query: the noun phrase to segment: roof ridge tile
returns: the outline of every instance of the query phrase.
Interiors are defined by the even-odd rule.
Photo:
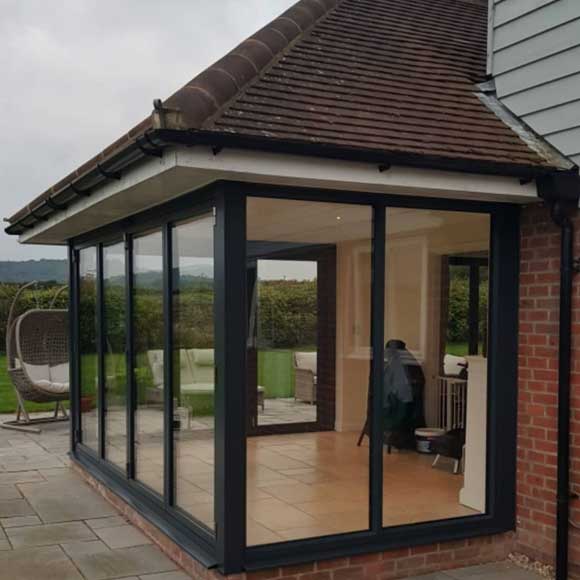
[[[276,19],[251,36],[164,101],[162,110],[154,114],[154,127],[168,127],[168,119],[160,119],[164,109],[177,114],[170,115],[169,122],[172,129],[193,129],[200,128],[232,100],[236,98],[250,82],[258,78],[261,72],[283,55],[288,48],[341,0],[301,0]],[[204,92],[206,97],[211,96],[212,107],[207,108],[207,98],[204,103],[195,98],[191,99],[192,94],[191,89],[199,88]],[[219,71],[227,73],[234,82],[228,85],[222,81],[214,74]],[[245,60],[254,70],[240,64],[240,60]]]

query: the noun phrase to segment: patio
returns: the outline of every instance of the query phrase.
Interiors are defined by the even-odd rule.
[[[63,580],[184,580],[188,577],[137,529],[126,521],[106,502],[70,469],[67,451],[69,444],[68,424],[46,426],[40,435],[0,430],[0,570],[0,577],[12,580],[36,580],[41,577]],[[539,578],[536,574],[522,570],[506,563],[501,563],[417,577],[426,580],[533,580]],[[275,445],[289,459],[290,449],[282,437],[255,438],[253,448],[264,449]],[[324,439],[330,434],[318,434]],[[0,420],[5,421],[7,416],[0,416]],[[303,446],[305,435],[301,435]]]

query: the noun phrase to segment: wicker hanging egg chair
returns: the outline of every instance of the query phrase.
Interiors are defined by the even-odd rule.
[[[48,309],[36,308],[18,314],[18,302],[24,290],[36,285],[35,281],[21,287],[15,296],[8,316],[6,338],[6,349],[8,374],[14,387],[17,399],[16,420],[2,423],[2,428],[35,432],[40,432],[36,424],[68,420],[68,415],[62,402],[69,398],[68,311],[54,308],[57,299],[67,287],[60,288],[54,296]],[[55,411],[51,417],[31,418],[25,407],[25,401],[37,403],[55,403]]]

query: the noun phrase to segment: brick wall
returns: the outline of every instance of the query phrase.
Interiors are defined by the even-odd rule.
[[[555,556],[557,456],[557,413],[559,285],[559,270],[560,236],[559,229],[551,222],[548,211],[543,207],[526,208],[522,215],[521,242],[521,265],[519,355],[518,479],[517,511],[518,515],[517,549],[535,559],[552,564]],[[580,492],[580,278],[574,283],[573,331],[572,422],[572,486]],[[571,528],[571,568],[576,577],[580,577],[580,531]],[[573,504],[573,520],[580,525],[580,501]],[[580,237],[577,233],[575,240],[575,255],[580,257]],[[576,219],[576,228],[580,231],[580,219]]]

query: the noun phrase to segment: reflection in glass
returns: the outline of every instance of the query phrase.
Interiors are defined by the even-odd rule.
[[[176,504],[181,508],[210,528],[215,528],[213,475],[214,471],[214,410],[215,368],[214,341],[214,282],[213,215],[202,217],[176,225],[173,229],[173,273],[174,375],[174,416],[173,423],[175,447],[176,491]]]
[[[490,235],[489,215],[483,214],[397,208],[387,209],[385,317],[384,325],[385,347],[383,399],[384,442],[383,525],[390,526],[454,518],[485,512],[487,373],[485,338],[487,331],[487,275]],[[469,282],[469,271],[455,267],[473,263],[478,270],[477,293]]]
[[[127,459],[127,446],[126,411],[127,390],[125,356],[126,344],[126,329],[125,292],[126,288],[125,273],[125,256],[123,243],[103,247],[103,289],[105,344],[105,376],[104,380],[105,388],[105,455],[107,459],[124,470]]]
[[[97,250],[95,246],[79,250],[79,339],[80,361],[80,397],[82,441],[85,445],[97,451],[98,447],[98,424],[97,401],[98,379],[97,344]]]
[[[254,290],[252,296],[250,324],[250,334],[254,340],[254,349],[248,351],[248,357],[257,358],[258,384],[256,393],[258,410],[257,425],[277,425],[293,423],[312,423],[317,421],[316,388],[317,384],[318,336],[318,264],[316,260],[256,259]],[[274,399],[276,404],[266,405],[266,399]],[[302,296],[301,300],[291,299],[295,296]],[[298,406],[298,402],[308,404]]]
[[[162,236],[160,230],[134,239],[133,254],[133,285],[135,373],[137,393],[135,448],[136,478],[163,495],[163,481],[164,449],[163,440],[164,414],[164,365],[163,354],[164,340]]]
[[[369,448],[367,439],[356,445],[366,420],[371,353],[370,346],[370,313],[372,209],[364,206],[249,197],[247,203],[247,249],[249,330],[247,356],[248,437],[247,442],[247,544],[257,545],[365,530],[369,528]],[[260,386],[264,389],[264,398],[260,399]]]

